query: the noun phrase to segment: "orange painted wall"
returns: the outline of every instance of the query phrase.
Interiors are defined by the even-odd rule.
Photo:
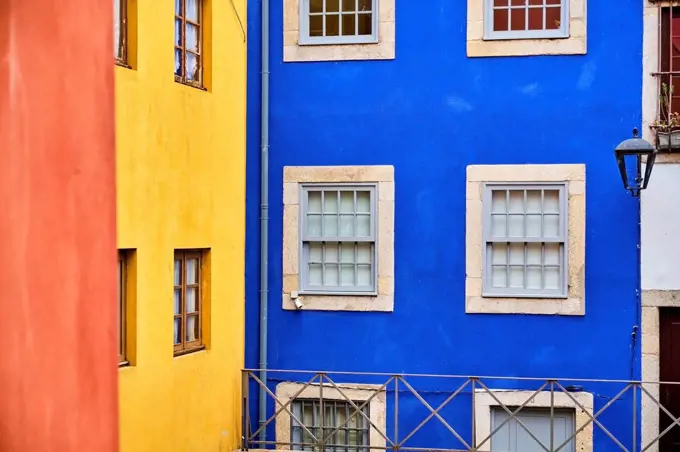
[[[113,97],[112,36],[112,13],[111,0],[3,0],[0,4],[0,143],[3,160],[0,170],[0,318],[2,356],[0,360],[0,451],[84,451],[113,452],[118,450],[117,403],[115,264],[116,255]]]

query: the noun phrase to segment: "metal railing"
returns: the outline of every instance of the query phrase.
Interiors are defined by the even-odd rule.
[[[680,429],[680,418],[673,415],[658,399],[659,388],[665,385],[680,385],[680,382],[650,382],[617,380],[501,377],[448,375],[274,370],[268,369],[268,382],[260,380],[257,369],[242,370],[243,387],[242,449],[264,449],[321,451],[328,452],[351,451],[366,452],[370,450],[472,452],[491,450],[491,441],[507,424],[514,422],[514,428],[527,434],[543,451],[550,452],[620,450],[627,452],[657,451],[661,440],[674,428]],[[325,400],[339,400],[351,407],[345,421],[332,425],[324,420],[325,409],[319,409],[320,424],[311,425],[292,409],[293,401],[312,398],[323,408]],[[370,430],[370,444],[337,443],[338,434],[350,424],[355,417]],[[641,407],[643,403],[667,418],[663,429],[655,426],[653,438],[641,438]],[[540,434],[528,427],[522,419],[522,414],[539,408],[549,420],[549,435]],[[573,412],[573,428],[558,438],[555,429],[555,413],[566,408]],[[251,396],[257,394],[259,388],[263,388],[268,396],[266,421],[257,424],[257,405]],[[435,419],[450,437],[443,439],[440,431],[437,435],[427,435],[424,426]],[[503,414],[503,422],[491,422],[490,409]],[[295,441],[290,434],[294,427],[302,433]]]

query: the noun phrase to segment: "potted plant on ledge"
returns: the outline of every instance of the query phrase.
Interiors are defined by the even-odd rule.
[[[671,152],[676,151],[680,151],[680,113],[674,112],[667,113],[665,118],[658,118],[650,126],[656,133],[656,145],[658,150]],[[662,87],[663,94],[660,97],[661,108],[667,112],[670,111],[670,100],[674,91],[672,86],[669,88],[667,84],[663,82]]]

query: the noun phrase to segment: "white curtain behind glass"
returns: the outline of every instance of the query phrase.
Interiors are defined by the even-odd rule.
[[[121,18],[121,0],[114,0],[114,58],[121,58],[122,56],[120,53],[121,48],[120,44],[121,32],[120,26]]]

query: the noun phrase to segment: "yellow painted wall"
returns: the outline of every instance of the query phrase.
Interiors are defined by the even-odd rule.
[[[210,56],[207,66],[208,91],[203,91],[176,83],[173,74],[174,1],[130,0],[130,49],[132,69],[116,67],[116,103],[118,248],[136,250],[130,270],[134,289],[130,297],[128,339],[132,365],[119,370],[121,452],[155,452],[230,451],[238,447],[240,432],[240,371],[244,358],[245,132],[246,47],[240,22],[246,24],[246,0],[231,1],[205,0],[207,25],[204,35]],[[210,248],[210,324],[207,350],[173,358],[173,251],[179,248]]]

